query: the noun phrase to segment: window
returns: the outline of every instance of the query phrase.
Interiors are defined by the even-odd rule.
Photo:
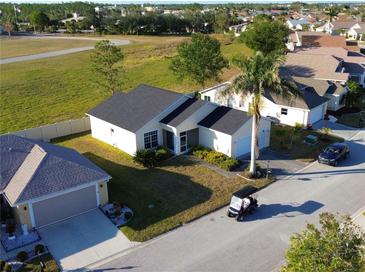
[[[281,108],[281,114],[283,115],[287,115],[288,111],[289,110],[285,108]]]
[[[204,100],[210,102],[211,100],[210,96],[204,96]]]
[[[144,134],[144,143],[145,149],[149,149],[154,148],[158,146],[158,141],[157,130],[155,131],[149,132]]]

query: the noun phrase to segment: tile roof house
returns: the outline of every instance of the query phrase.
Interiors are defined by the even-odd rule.
[[[114,146],[133,156],[138,149],[152,149],[162,145],[168,148],[176,155],[185,153],[193,146],[199,144],[233,157],[237,157],[250,153],[251,127],[251,118],[245,112],[234,110],[228,107],[223,110],[216,104],[186,95],[146,85],[140,85],[128,93],[117,93],[91,110],[86,114],[90,117],[92,136],[104,142]],[[270,128],[270,121],[264,119],[260,125],[260,148],[269,146]]]
[[[42,226],[59,221],[97,207],[107,202],[107,183],[111,178],[110,176],[79,153],[71,149],[8,134],[0,136],[1,159],[0,174],[0,189],[1,195],[13,209],[20,224],[27,225],[28,229]]]

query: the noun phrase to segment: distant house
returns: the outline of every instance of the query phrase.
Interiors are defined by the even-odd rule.
[[[246,30],[248,25],[248,23],[241,23],[241,24],[229,26],[229,30],[233,32],[236,37],[240,36],[240,34]]]
[[[334,35],[336,34],[345,36],[347,39],[352,40],[362,40],[362,36],[365,31],[365,23],[361,22],[351,21],[336,21],[332,22],[327,22],[323,25],[317,28],[316,29],[317,32],[325,32]]]
[[[307,18],[303,17],[304,18],[296,19],[290,19],[286,21],[286,25],[292,30],[297,30],[301,31],[307,26],[309,30],[313,30],[314,28],[314,24],[310,22]]]
[[[65,24],[66,22],[70,22],[73,21],[78,22],[83,20],[87,17],[81,16],[79,16],[79,14],[75,12],[74,14],[73,12],[73,16],[69,18],[61,20],[61,22]]]
[[[71,149],[8,134],[0,136],[1,160],[0,194],[2,201],[12,208],[17,221],[24,229],[37,228],[74,216],[95,208],[108,202],[107,182],[112,178],[110,176],[79,153]]]
[[[90,116],[92,136],[100,140],[116,147],[131,155],[135,154],[138,149],[152,149],[162,145],[168,148],[176,155],[188,152],[192,146],[199,144],[233,157],[238,157],[250,153],[251,125],[251,118],[246,112],[215,104],[206,100],[202,100],[186,95],[146,85],[141,85],[128,93],[117,93],[88,112],[86,115]],[[260,148],[269,146],[270,132],[270,121],[263,119],[260,125]]]

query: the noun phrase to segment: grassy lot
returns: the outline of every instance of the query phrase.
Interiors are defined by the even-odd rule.
[[[307,130],[302,130],[297,134],[293,136],[293,128],[288,126],[282,126],[272,125],[271,130],[271,134],[270,145],[273,150],[287,154],[291,156],[295,159],[300,160],[306,162],[311,162],[316,160],[318,155],[325,147],[331,143],[344,141],[343,139],[330,135],[326,136],[323,134],[315,131]],[[303,143],[305,137],[310,134],[318,136],[319,144],[312,146]]]
[[[22,272],[41,272],[40,260],[42,259],[43,263],[44,261],[45,267],[44,272],[59,272],[59,269],[55,261],[52,256],[48,253],[34,259],[28,262],[17,271]]]
[[[203,215],[228,203],[232,193],[247,184],[245,180],[237,176],[227,178],[182,156],[169,159],[160,167],[153,169],[146,169],[134,163],[131,156],[107,144],[101,142],[88,135],[79,135],[69,139],[59,140],[55,143],[69,147],[74,148],[110,174],[113,178],[109,184],[109,200],[125,203],[134,210],[135,216],[122,230],[129,239],[136,241],[144,241]],[[266,181],[257,181],[255,186],[263,186]],[[151,209],[149,205],[155,206]]]
[[[0,90],[0,133],[34,127],[63,120],[82,117],[84,113],[109,96],[110,94],[102,91],[94,83],[94,77],[90,67],[90,52],[82,52],[73,54],[51,58],[10,64],[0,66],[1,73],[0,78],[1,83]],[[126,56],[125,63],[126,72],[123,90],[130,90],[139,84],[144,83],[181,92],[190,92],[200,88],[190,81],[178,82],[175,77],[169,69],[170,58],[176,54],[176,46],[187,38],[183,37],[129,37],[117,36],[116,38],[125,38],[130,39],[135,43],[123,47]],[[237,54],[250,54],[250,50],[242,44],[229,44],[224,40],[222,50],[227,57],[231,58]],[[236,67],[223,71],[222,80],[227,80],[237,73]]]
[[[41,53],[51,51],[73,48],[88,46],[91,46],[95,44],[95,41],[85,40],[75,40],[53,39],[37,39],[25,38],[13,37],[9,39],[5,38],[0,39],[0,47],[1,49],[0,54],[0,58],[6,58],[18,56],[28,55]]]
[[[340,116],[337,122],[351,127],[360,128],[365,127],[365,112],[359,112],[361,113],[344,114]]]

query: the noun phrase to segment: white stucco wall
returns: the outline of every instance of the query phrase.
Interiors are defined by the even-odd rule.
[[[327,108],[327,103],[320,105],[310,110],[309,114],[308,121],[309,124],[313,124],[323,119]]]
[[[121,128],[102,120],[92,116],[90,116],[91,132],[93,137],[111,145],[131,155],[134,155],[137,147],[136,142],[136,134]],[[113,129],[114,133],[111,132],[111,129]]]
[[[231,136],[214,130],[199,126],[199,142],[201,145],[223,153],[229,156],[232,156],[232,140]]]

